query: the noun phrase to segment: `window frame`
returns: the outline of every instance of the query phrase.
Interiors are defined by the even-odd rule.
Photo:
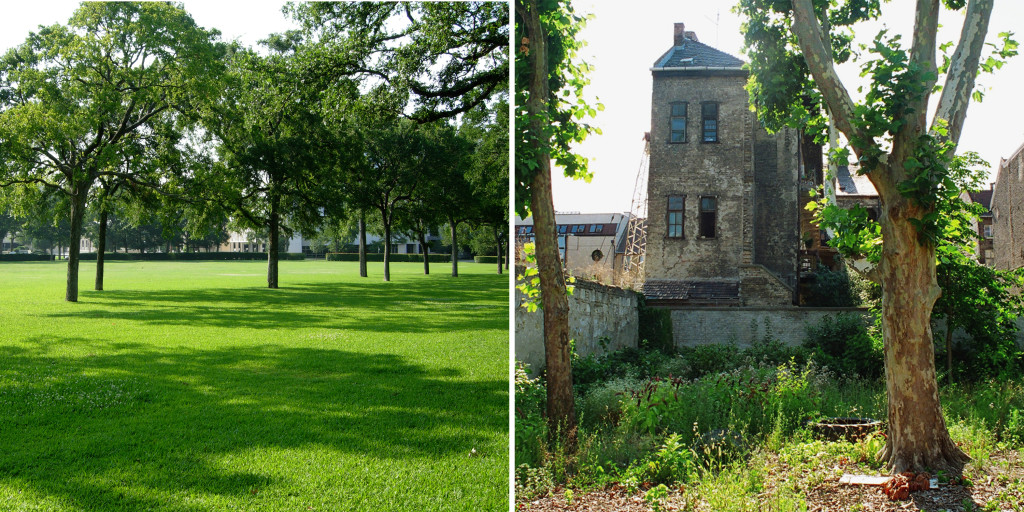
[[[670,113],[669,118],[669,130],[668,143],[673,144],[682,144],[688,142],[688,102],[682,101],[669,102]],[[677,119],[682,119],[681,140],[675,140],[674,135],[677,131],[672,126]],[[682,115],[676,115],[675,107],[681,106],[683,111]]]
[[[670,194],[666,196],[666,227],[665,238],[685,239],[685,214],[686,194]],[[672,202],[673,198],[678,198],[680,202],[680,206],[676,209],[672,208]],[[673,222],[673,214],[677,215],[678,222]],[[673,229],[674,227],[678,227],[678,234]]]
[[[717,226],[718,196],[714,195],[701,195],[698,207],[698,238],[705,239],[717,239]],[[707,230],[705,227],[705,219],[709,217],[708,214],[710,214],[711,222],[711,230],[712,234],[709,236],[705,234]],[[704,204],[705,199],[709,199],[713,201],[713,209],[705,209]]]
[[[719,142],[719,102],[709,101],[701,102],[701,143],[707,143],[711,144]],[[708,140],[708,121],[713,121],[714,126],[711,132],[714,139]],[[708,113],[709,106],[714,108],[713,115]]]

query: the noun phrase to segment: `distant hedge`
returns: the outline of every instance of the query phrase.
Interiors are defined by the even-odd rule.
[[[104,259],[107,261],[116,260],[149,261],[201,261],[250,260],[266,261],[268,256],[266,252],[193,252],[191,253],[105,253]],[[306,256],[302,253],[280,253],[279,260],[304,260]],[[82,261],[96,261],[96,253],[84,253],[79,256]]]
[[[358,261],[359,257],[358,253],[327,253],[326,256],[327,261]],[[391,254],[391,262],[423,262],[423,254],[406,254]],[[450,255],[446,254],[429,254],[429,262],[443,263],[450,262]],[[384,253],[367,253],[366,260],[373,262],[383,262],[384,258]]]
[[[481,256],[477,255],[479,256],[474,256],[474,261],[477,263],[482,263],[497,264],[498,261],[497,256]]]
[[[54,261],[56,256],[50,255],[21,254],[20,254],[8,254],[4,255],[0,255],[0,261]]]

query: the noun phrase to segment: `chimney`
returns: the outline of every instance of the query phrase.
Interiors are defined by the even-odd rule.
[[[686,36],[685,27],[685,23],[674,23],[674,46],[682,46],[684,40]]]

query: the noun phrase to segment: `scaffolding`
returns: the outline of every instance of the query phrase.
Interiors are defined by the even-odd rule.
[[[645,278],[644,270],[647,222],[647,211],[648,207],[647,188],[650,152],[650,132],[644,134],[644,146],[635,182],[634,191],[626,233],[626,241],[625,256],[623,260],[623,272],[621,285],[638,291],[642,285]]]

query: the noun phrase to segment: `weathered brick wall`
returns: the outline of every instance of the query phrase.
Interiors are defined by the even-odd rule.
[[[570,338],[575,340],[577,353],[584,357],[591,354],[599,354],[625,348],[636,348],[638,344],[638,302],[635,292],[577,279],[574,292],[569,298],[569,316]],[[517,306],[515,313],[515,360],[526,362],[537,372],[545,366],[545,360],[542,325],[544,316],[541,310],[531,313]],[[523,298],[520,291],[516,289],[516,305],[520,304]]]
[[[750,242],[750,233],[745,232],[743,218],[750,208],[743,203],[750,200],[753,182],[752,135],[755,117],[748,107],[747,92],[743,89],[747,78],[741,74],[730,76],[655,76],[653,94],[650,166],[648,185],[648,230],[645,267],[649,279],[739,278],[739,265],[743,262],[744,244]],[[700,198],[704,195],[717,196],[717,239],[698,239]],[[684,238],[666,238],[667,195],[671,195],[685,195]],[[718,143],[700,143],[700,106],[703,101],[719,102]],[[688,101],[688,143],[669,143],[671,102]]]
[[[796,288],[797,276],[796,270],[800,238],[800,214],[798,202],[799,182],[799,162],[798,157],[800,149],[796,130],[786,129],[771,135],[759,129],[754,147],[754,262],[763,266],[772,272],[791,288]]]
[[[1024,147],[1008,160],[1001,162],[992,198],[993,224],[993,235],[992,246],[994,267],[1002,269],[1012,269],[1024,266]]]

